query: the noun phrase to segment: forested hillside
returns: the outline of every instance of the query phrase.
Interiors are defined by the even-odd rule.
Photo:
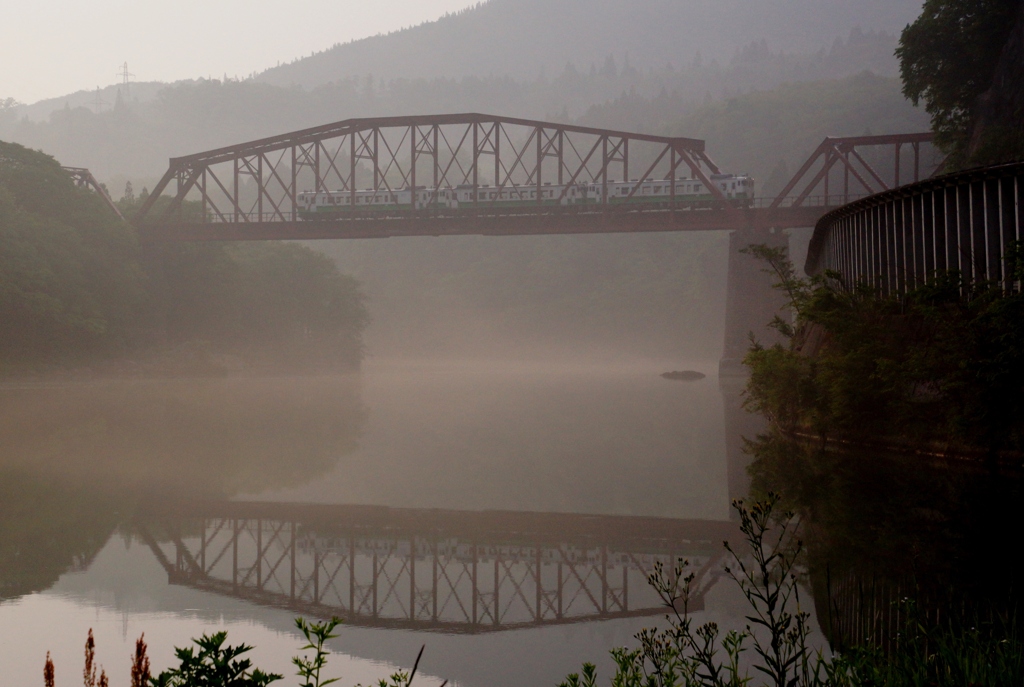
[[[53,153],[65,163],[90,167],[118,198],[129,180],[137,190],[154,184],[172,157],[352,117],[476,111],[706,139],[710,156],[725,170],[752,174],[760,194],[776,192],[824,136],[926,130],[928,117],[901,96],[894,53],[897,32],[920,9],[917,0],[766,0],[762,3],[659,0],[625,3],[608,0],[494,0],[459,15],[387,36],[349,44],[247,80],[204,80],[176,84],[155,92],[147,86],[131,97],[106,96],[116,104],[99,114],[85,107],[60,107],[45,119],[18,106],[0,112],[0,136]],[[717,356],[722,341],[726,238],[718,235],[654,235],[622,237],[453,238],[326,242],[317,245],[364,284],[375,323],[366,333],[369,353],[383,356],[530,355],[534,353],[627,353],[648,357]],[[260,249],[250,246],[189,257],[210,269],[211,280],[224,261],[254,258]],[[200,303],[203,281],[181,283],[184,300],[207,307],[209,327],[232,311],[228,304]],[[178,322],[187,331],[207,326]]]
[[[299,85],[308,88],[345,78],[370,74],[386,80],[446,77],[487,76],[532,80],[542,73],[552,74],[570,61],[580,70],[601,69],[609,54],[642,71],[689,64],[700,54],[704,60],[729,61],[743,46],[766,39],[768,50],[808,54],[830,45],[835,38],[858,28],[896,33],[919,13],[920,0],[653,0],[492,0],[427,24],[342,45],[269,70],[258,76],[259,80],[283,86]]]
[[[751,42],[725,63],[687,58],[686,64],[642,70],[609,55],[592,72],[588,66],[560,63],[545,75],[522,80],[495,76],[454,78],[443,74],[424,79],[351,77],[308,90],[274,86],[254,81],[195,81],[166,87],[149,100],[114,96],[114,106],[98,113],[86,107],[58,107],[43,121],[27,117],[20,106],[0,111],[0,137],[51,153],[66,164],[88,167],[117,193],[131,179],[137,189],[152,185],[166,167],[169,158],[352,117],[380,116],[474,111],[561,121],[584,121],[592,125],[655,133],[670,133],[685,112],[756,90],[769,90],[785,83],[844,78],[865,71],[895,77],[897,67],[892,54],[896,44],[895,34],[855,32],[831,39],[829,48],[807,53],[771,49],[766,41]]]
[[[234,247],[222,245],[139,247],[133,230],[111,212],[94,192],[76,188],[55,159],[15,144],[0,142],[0,374],[100,364],[147,373],[220,373],[230,367],[303,369],[308,367],[353,368],[362,357],[361,335],[369,321],[357,282],[340,274],[330,259],[298,245],[275,243]],[[120,205],[129,212],[136,200],[128,197]]]

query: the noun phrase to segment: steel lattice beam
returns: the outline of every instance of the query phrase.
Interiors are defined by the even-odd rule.
[[[106,190],[95,178],[88,168],[66,167],[61,168],[69,174],[77,187],[84,188],[89,188],[96,192],[103,200],[106,205],[116,214],[119,219],[123,220],[125,219],[116,205],[112,200]]]
[[[888,135],[870,135],[851,137],[826,137],[768,207],[773,209],[788,205],[796,207],[803,206],[811,195],[818,191],[824,202],[815,204],[830,207],[847,203],[856,198],[885,191],[901,184],[901,152],[904,146],[910,146],[914,156],[912,176],[914,182],[921,179],[921,147],[934,141],[934,133],[912,133]],[[864,148],[882,149],[883,155],[891,156],[893,174],[888,182],[867,162],[861,152]],[[831,185],[833,169],[842,169],[842,187],[840,193],[834,193]],[[851,186],[851,176],[857,182]]]
[[[190,517],[164,513],[147,516],[139,525],[139,533],[169,575],[169,582],[302,612],[344,616],[348,624],[472,633],[601,619],[663,614],[661,600],[647,588],[646,579],[657,561],[672,567],[678,555],[692,558],[697,576],[691,603],[699,606],[717,575],[721,539],[736,540],[736,525],[652,519],[529,514],[498,514],[498,521],[486,522],[489,515],[378,509],[314,508],[248,504],[212,509],[219,512]]]
[[[647,175],[656,173],[674,181],[681,172],[701,181],[713,197],[724,201],[724,196],[709,178],[720,171],[705,153],[703,140],[656,136],[480,114],[354,119],[175,159],[133,220],[139,227],[182,224],[293,222],[297,220],[297,195],[301,190],[332,191],[352,194],[353,203],[358,188],[392,194],[397,189],[424,187],[435,189],[462,186],[497,190],[526,185],[541,190],[545,184],[569,185],[583,182],[603,185],[602,202],[607,202],[607,185],[617,180],[630,181],[630,170],[647,169],[637,180],[634,193]],[[181,209],[188,198],[201,202],[202,215],[191,219]],[[489,204],[474,193],[473,207],[486,208]],[[161,197],[170,190],[172,194],[164,208],[156,209]],[[414,199],[410,204],[409,216],[417,216]]]

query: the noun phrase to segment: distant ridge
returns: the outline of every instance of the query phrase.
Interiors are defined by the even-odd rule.
[[[256,79],[276,85],[314,87],[340,79],[370,75],[382,79],[482,76],[507,76],[532,79],[544,73],[558,73],[571,61],[580,71],[628,66],[640,69],[691,64],[699,52],[703,60],[729,60],[742,46],[764,39],[772,51],[809,52],[828,47],[834,39],[858,27],[870,31],[897,33],[920,13],[921,0],[619,0],[492,0],[440,19],[388,34],[337,45],[320,53],[264,71]]]

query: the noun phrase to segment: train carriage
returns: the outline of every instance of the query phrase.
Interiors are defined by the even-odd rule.
[[[707,205],[715,199],[702,180],[693,178],[679,178],[674,181],[666,179],[596,182],[567,185],[546,183],[540,186],[534,185],[483,186],[462,185],[452,188],[381,189],[356,191],[316,192],[307,191],[298,194],[299,216],[305,220],[327,219],[343,214],[358,216],[375,216],[407,213],[410,209],[452,212],[499,208],[553,207],[603,204],[634,207],[667,207],[673,202],[699,208]],[[747,204],[754,198],[754,182],[748,175],[714,174],[709,178],[727,200]]]

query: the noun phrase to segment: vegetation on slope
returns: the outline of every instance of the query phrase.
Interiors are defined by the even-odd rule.
[[[130,229],[115,219],[95,194],[77,188],[55,160],[14,144],[0,143],[0,343],[0,366],[40,360],[70,362],[124,351],[130,344],[135,316],[143,298],[143,276],[138,259],[138,246]]]
[[[828,45],[836,37],[856,29],[896,32],[916,15],[919,5],[912,0],[834,0],[826,4],[813,0],[764,0],[754,4],[740,0],[696,0],[684,3],[673,0],[635,0],[625,3],[614,0],[491,0],[438,20],[388,34],[340,45],[264,72],[257,79],[282,86],[300,85],[308,89],[340,79],[373,74],[384,79],[407,78],[509,76],[517,80],[529,80],[546,71],[550,75],[570,61],[585,72],[592,63],[600,69],[611,51],[620,63],[625,59],[639,70],[659,69],[670,63],[679,68],[700,53],[705,61],[726,61],[745,45],[767,37],[770,49],[810,53]]]
[[[1024,155],[1024,136],[1021,114],[1024,106],[1019,87],[1021,51],[1019,35],[1012,53],[1004,57],[1011,33],[1024,31],[1024,11],[1017,0],[927,0],[919,18],[904,30],[897,53],[900,59],[905,95],[915,103],[923,101],[930,115],[938,144],[952,156],[948,164],[951,169],[1019,159]],[[979,117],[986,111],[986,102],[1001,98],[1007,91],[1016,92],[1003,116],[987,122],[988,134],[977,130]],[[1005,73],[997,84],[995,80],[1001,62],[1008,59],[1011,64],[1004,65]]]
[[[362,354],[361,334],[369,320],[358,283],[340,273],[328,258],[302,246],[271,243],[256,246],[184,245],[140,248],[132,229],[109,211],[93,192],[77,188],[53,158],[18,145],[0,142],[0,370],[6,371],[89,364],[130,358],[139,359],[183,345],[207,354],[233,354],[249,365],[357,366]],[[123,205],[126,211],[135,201],[128,199]]]
[[[756,246],[753,251],[766,259],[779,278],[795,316],[795,326],[777,318],[775,325],[789,340],[788,345],[753,346],[745,361],[753,373],[748,386],[749,408],[765,415],[781,432],[810,431],[822,443],[832,440],[863,442],[900,440],[911,446],[955,451],[972,450],[994,457],[1001,451],[1024,451],[1024,293],[1003,291],[1002,283],[972,283],[958,272],[947,272],[903,295],[884,296],[866,283],[851,283],[835,272],[800,280],[781,251]],[[1018,249],[1009,261],[1011,280],[1024,278],[1024,264]]]

